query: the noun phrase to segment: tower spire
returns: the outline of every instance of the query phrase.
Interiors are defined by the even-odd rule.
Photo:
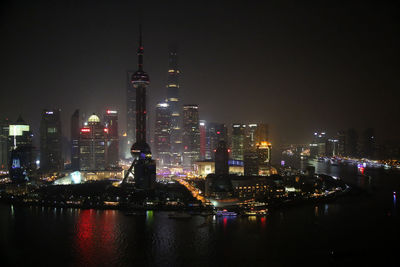
[[[143,59],[144,49],[142,43],[142,26],[143,25],[139,24],[139,46],[137,54],[138,56],[138,67],[139,71],[143,71]]]

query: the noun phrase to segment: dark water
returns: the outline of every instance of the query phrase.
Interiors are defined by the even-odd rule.
[[[26,266],[38,265],[43,266],[195,266],[291,266],[307,264],[305,266],[367,266],[399,266],[398,259],[400,230],[399,209],[394,190],[399,196],[400,186],[400,172],[369,169],[364,173],[372,178],[357,176],[356,166],[339,167],[316,163],[316,172],[337,176],[358,188],[353,193],[328,203],[310,204],[287,208],[273,212],[265,218],[219,218],[195,216],[186,222],[167,218],[168,212],[149,212],[144,216],[126,216],[120,211],[108,211],[31,207],[20,207],[0,204],[1,266],[9,265]]]

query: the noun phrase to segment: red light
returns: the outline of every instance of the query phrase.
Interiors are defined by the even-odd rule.
[[[230,151],[232,150],[228,149],[228,153],[232,152]]]
[[[185,146],[184,149],[187,150],[188,148],[188,146]]]
[[[142,113],[146,114],[147,113],[146,110]]]
[[[89,128],[81,128],[81,132],[84,133],[88,133],[92,130]]]
[[[220,131],[217,131],[217,134],[220,134]]]
[[[106,113],[109,114],[111,113],[110,110],[106,110]]]
[[[104,132],[108,133],[109,131],[109,129],[108,128],[104,128]]]

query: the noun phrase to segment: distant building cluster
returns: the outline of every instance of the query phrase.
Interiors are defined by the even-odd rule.
[[[375,134],[373,128],[368,128],[362,132],[361,136],[359,136],[356,130],[352,129],[345,131],[338,131],[336,135],[331,136],[327,136],[326,132],[316,132],[314,133],[312,142],[310,144],[310,157],[332,157],[337,156],[360,157],[372,159],[377,157],[377,146]]]
[[[140,43],[138,51],[138,71],[128,71],[126,106],[126,131],[119,133],[118,128],[118,110],[106,109],[103,114],[93,114],[86,116],[77,109],[72,115],[70,121],[70,142],[66,141],[61,128],[61,109],[43,109],[40,127],[40,147],[33,148],[31,126],[20,117],[16,122],[5,120],[1,122],[0,141],[0,162],[2,170],[9,170],[13,180],[26,180],[33,173],[41,176],[66,170],[87,172],[117,171],[121,170],[121,160],[130,159],[137,154],[139,160],[142,156],[137,151],[143,152],[149,159],[154,157],[158,171],[165,170],[171,174],[186,173],[205,176],[213,172],[252,176],[270,175],[271,151],[272,147],[269,138],[268,125],[264,123],[234,123],[228,126],[224,123],[201,120],[199,104],[183,104],[180,97],[180,72],[178,62],[178,50],[176,46],[170,46],[169,53],[165,98],[155,106],[155,129],[152,141],[154,156],[146,142],[149,138],[147,114],[148,110],[145,96],[149,80],[148,76],[143,70],[143,47]]]

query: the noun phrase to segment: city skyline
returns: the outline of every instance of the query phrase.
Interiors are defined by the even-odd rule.
[[[172,42],[179,45],[182,94],[181,104],[195,103],[199,105],[200,119],[230,124],[236,122],[261,122],[270,124],[272,143],[308,142],[309,132],[324,130],[335,135],[337,130],[375,128],[380,142],[398,137],[399,126],[387,121],[394,121],[400,109],[396,103],[398,80],[395,75],[397,57],[394,50],[399,40],[395,34],[397,22],[393,17],[394,13],[388,5],[374,6],[363,5],[359,8],[307,8],[294,6],[290,10],[258,3],[251,6],[217,3],[210,10],[206,4],[189,7],[172,1],[169,6],[142,4],[143,21],[147,54],[146,68],[152,75],[152,83],[149,89],[149,123],[153,139],[155,107],[165,94],[168,63],[168,47]],[[63,133],[69,138],[69,118],[77,107],[88,116],[94,112],[98,114],[106,108],[118,109],[121,122],[126,122],[126,72],[136,66],[137,27],[139,15],[124,16],[135,3],[103,3],[93,7],[96,12],[88,13],[91,6],[83,4],[72,5],[65,2],[54,6],[47,4],[39,6],[14,4],[3,5],[4,18],[1,29],[6,38],[2,45],[4,62],[1,75],[5,91],[0,106],[0,113],[14,122],[20,113],[31,126],[40,125],[40,110],[47,108],[61,108]],[[14,97],[13,92],[17,92],[20,105],[11,107],[9,99]],[[125,123],[120,123],[120,133],[126,132]],[[32,127],[37,141],[39,127]],[[240,97],[244,87],[249,97]],[[178,23],[185,18],[186,24]],[[24,35],[24,42],[19,41]]]

